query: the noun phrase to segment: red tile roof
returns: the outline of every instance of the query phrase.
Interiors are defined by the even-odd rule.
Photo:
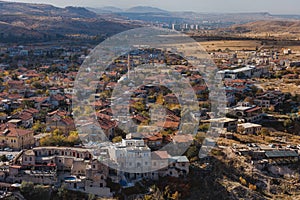
[[[6,135],[8,137],[16,137],[23,136],[33,133],[33,131],[21,129],[13,128],[8,128],[6,129],[0,133],[0,135]]]
[[[261,109],[261,107],[255,107],[253,108],[252,108],[246,111],[247,113],[256,111]]]
[[[152,159],[155,160],[161,160],[170,158],[170,156],[167,151],[156,151],[152,152]]]

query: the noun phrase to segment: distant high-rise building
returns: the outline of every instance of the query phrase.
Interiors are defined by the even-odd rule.
[[[175,24],[172,24],[172,30],[177,30],[175,28]]]

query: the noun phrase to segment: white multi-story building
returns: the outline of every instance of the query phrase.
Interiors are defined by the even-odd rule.
[[[150,171],[151,167],[151,151],[149,147],[145,145],[144,140],[124,139],[123,138],[122,142],[111,146],[108,149],[109,155],[111,160],[117,163],[121,171],[133,172],[134,173],[139,173],[147,171]]]

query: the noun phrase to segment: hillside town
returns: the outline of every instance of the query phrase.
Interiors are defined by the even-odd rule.
[[[157,49],[140,49],[117,59],[111,65],[108,73],[102,75],[97,85],[94,104],[96,112],[96,120],[113,145],[95,150],[82,144],[73,118],[74,112],[80,112],[71,106],[78,91],[73,88],[79,67],[93,47],[69,47],[53,46],[49,47],[9,46],[2,46],[0,50],[0,80],[1,84],[0,127],[1,167],[0,178],[3,195],[15,194],[22,183],[28,182],[39,185],[49,185],[56,189],[63,186],[68,190],[91,194],[100,197],[114,197],[120,192],[116,188],[126,189],[138,186],[141,180],[158,181],[165,177],[188,178],[190,171],[204,162],[200,169],[209,170],[212,155],[207,158],[198,158],[199,150],[211,123],[219,123],[223,125],[221,137],[215,144],[215,151],[225,153],[237,160],[244,159],[256,176],[264,176],[265,181],[250,184],[253,190],[274,190],[268,182],[274,177],[287,176],[294,177],[299,176],[298,171],[288,166],[298,162],[300,153],[299,132],[299,67],[298,53],[291,50],[262,48],[255,51],[241,51],[221,50],[208,52],[219,68],[219,74],[222,78],[226,95],[227,109],[224,118],[216,118],[211,115],[208,88],[200,73],[192,70],[186,60],[169,52]],[[154,134],[128,135],[118,128],[118,121],[114,120],[110,102],[111,95],[120,78],[130,70],[134,71],[135,66],[145,63],[165,64],[189,80],[197,96],[200,112],[192,115],[200,120],[197,134],[187,133],[181,136],[178,132],[181,118],[180,106],[176,96],[169,90],[160,86],[146,85],[135,91],[130,102],[131,119],[140,127],[147,127],[150,123],[150,116],[148,112],[153,103],[164,106],[166,110],[166,119],[162,129]],[[185,155],[173,156],[166,151],[160,150],[163,146],[170,144],[183,145],[192,142]],[[147,169],[147,171],[123,172],[110,167],[114,165],[122,166],[126,169],[135,168]],[[288,191],[299,189],[297,184]],[[180,193],[184,196],[184,191],[171,191]],[[247,181],[241,178],[242,185]]]
[[[0,0],[0,199],[9,200],[223,200],[265,200],[278,199],[291,200],[300,199],[300,14],[300,3],[293,0],[279,1],[267,0],[263,2],[230,0],[225,2],[220,0],[152,1],[109,1],[94,0],[80,1],[12,0]]]

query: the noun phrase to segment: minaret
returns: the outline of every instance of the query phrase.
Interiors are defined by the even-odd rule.
[[[127,71],[128,75],[128,79],[130,79],[130,54],[128,52],[128,67],[127,65],[128,69],[128,73]]]

